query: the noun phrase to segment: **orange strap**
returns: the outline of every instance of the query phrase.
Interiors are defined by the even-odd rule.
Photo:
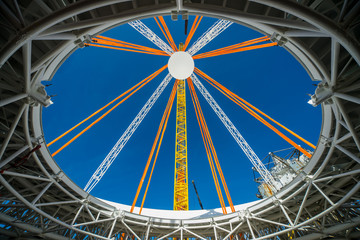
[[[197,117],[203,138],[204,143],[207,153],[210,166],[212,170],[214,181],[218,192],[219,198],[224,214],[226,214],[226,210],[221,191],[220,186],[218,182],[217,175],[215,171],[215,168],[213,164],[212,157],[213,156],[217,170],[219,174],[232,212],[235,212],[235,208],[234,208],[230,194],[219,162],[209,131],[198,99],[192,82],[189,77],[188,83],[191,95],[196,112]]]
[[[266,36],[263,37],[262,37],[240,43],[226,47],[218,49],[204,53],[196,55],[192,58],[197,59],[199,59],[204,58],[217,56],[227,54],[245,51],[257,49],[274,46],[278,44],[276,42],[263,44],[251,46],[248,45],[251,45],[270,40],[270,38]]]
[[[248,106],[267,118],[285,130],[297,138],[311,147],[315,149],[317,147],[297,134],[278,122],[248,102],[238,96],[234,93],[229,90],[213,79],[208,76],[204,73],[199,70],[200,69],[195,69],[195,71],[197,71],[201,74],[202,74],[208,79],[218,86],[219,86],[226,91],[231,95],[239,100]]]
[[[93,38],[93,43],[103,44],[108,45],[123,47],[130,48],[147,51],[150,52],[162,53],[167,55],[167,53],[161,50],[148,47],[131,43],[126,42],[111,38],[98,35],[97,37]]]
[[[202,118],[200,121],[201,116],[197,105],[196,100],[194,100],[193,89],[191,89],[190,84],[189,85],[188,83],[191,95],[191,96],[195,110],[196,115],[199,125],[204,144],[206,150],[209,163],[213,177],[215,185],[219,199],[223,213],[224,214],[226,214],[227,213],[224,201],[220,187],[218,179],[214,166],[210,150],[208,144],[208,140],[206,137],[205,131],[204,130]]]
[[[156,136],[145,167],[142,177],[138,186],[136,194],[130,210],[130,212],[133,212],[137,199],[139,195],[149,167],[156,147],[157,145],[160,134],[162,134],[161,139],[162,141],[163,133],[166,131],[162,131],[164,124],[165,120],[167,125],[167,121],[169,114],[168,115],[170,109],[171,110],[173,100],[174,100],[177,87],[177,81],[176,81],[173,88],[170,96],[165,110],[159,126],[158,131]],[[142,206],[146,196],[147,191],[150,181],[149,181],[144,196],[142,204]],[[141,208],[140,212],[141,214],[142,207]],[[155,164],[154,162],[153,167],[153,169]],[[151,173],[150,177],[151,176],[152,176],[152,171]],[[161,147],[158,147],[158,151],[159,149]],[[157,153],[156,156],[155,161],[157,157]],[[148,179],[150,180],[151,178]]]
[[[247,46],[258,43],[270,40],[270,38],[266,36],[262,37],[246,41],[244,41],[244,42],[232,45],[218,49],[214,50],[204,53],[196,55],[198,57],[206,55],[215,53],[224,51],[228,51],[233,50],[238,48]]]
[[[152,74],[130,89],[123,94],[122,95],[131,91],[133,91],[130,93],[123,99],[102,115],[88,126],[61,147],[56,151],[52,154],[52,158],[56,155],[62,150],[74,141],[98,122],[106,116],[116,108],[123,102],[126,100],[136,92],[153,79],[167,67],[167,65],[165,65],[165,66],[161,68],[154,73]]]
[[[199,19],[199,16],[196,16],[190,31],[185,42],[183,49],[183,51],[185,51],[193,36],[203,17],[202,15]]]
[[[241,101],[242,99],[235,94],[230,91],[201,71],[199,69],[195,68],[195,72],[198,74],[209,83],[221,92],[231,100],[240,106],[251,115],[268,127],[280,136],[289,143],[308,157],[310,158],[312,155],[298,145],[278,130],[252,110],[243,102]],[[290,131],[291,134],[297,137],[301,140],[305,140],[293,132],[286,128],[283,129]],[[276,123],[273,119],[269,117],[272,120]],[[283,125],[278,125],[283,127]]]
[[[262,37],[246,41],[245,41],[241,43],[236,44],[229,46],[214,50],[204,53],[200,54],[197,55],[209,54],[218,52],[232,50],[241,47],[247,46],[258,43],[270,40],[270,38],[266,36],[265,36],[263,37]]]
[[[178,82],[178,80],[176,80],[168,103],[165,111],[164,114],[166,113],[166,117],[165,124],[162,123],[160,124],[164,126],[161,126],[162,130],[161,137],[158,145],[157,150],[153,163],[150,175],[148,181],[145,191],[142,201],[140,209],[139,214],[141,214],[146,197],[147,193],[152,177],[152,176],[157,159],[158,155],[161,145],[166,128],[173,104],[175,98]],[[160,130],[160,125],[159,128]]]
[[[74,126],[49,143],[47,145],[48,148],[50,146],[62,138],[88,120],[100,112],[113,103],[117,100],[124,96],[126,94],[131,91],[135,88],[141,84],[146,81],[146,78],[131,88],[108,103],[101,108],[96,111],[86,118]],[[163,71],[167,66],[167,65],[158,70],[159,72]]]
[[[143,51],[131,49],[122,48],[116,47],[112,47],[104,45],[90,43],[86,43],[85,46],[92,46],[96,47],[112,49],[124,51],[128,51],[132,52],[143,53],[155,55],[168,56],[168,54],[164,53],[153,52],[147,51]]]
[[[174,51],[178,51],[177,47],[175,43],[167,26],[163,17],[162,16],[158,16],[159,20],[161,24],[161,25],[159,23],[156,17],[154,17],[154,18],[162,32],[170,45]],[[162,27],[160,26],[162,25]]]
[[[211,57],[228,54],[240,52],[246,51],[263,48],[270,47],[277,45],[277,43],[266,43],[268,44],[264,44],[252,46],[247,47],[239,48],[233,50],[220,52],[218,53],[205,55],[203,56],[197,56],[193,58],[196,59]]]
[[[204,117],[203,114],[201,114],[202,116],[206,132],[207,133],[210,145],[215,161],[220,177],[222,181],[223,186],[232,212],[236,212],[235,211],[232,201],[223,173],[218,159],[217,154],[214,147],[209,131]],[[196,99],[198,103],[199,108],[201,112],[202,113],[199,101],[198,100],[192,81],[189,84],[193,90],[193,92],[195,95]]]

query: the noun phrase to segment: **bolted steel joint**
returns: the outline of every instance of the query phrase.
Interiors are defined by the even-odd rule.
[[[307,102],[310,104],[314,106],[314,107],[324,102],[325,103],[331,103],[327,101],[331,99],[329,99],[333,94],[333,90],[325,83],[320,83],[315,91],[315,94],[311,96],[311,99]]]

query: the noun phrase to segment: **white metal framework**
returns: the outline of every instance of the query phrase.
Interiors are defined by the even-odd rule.
[[[215,38],[222,32],[230,26],[233,22],[227,20],[221,19],[220,19],[214,23],[198,40],[194,42],[187,52],[192,56],[200,50],[211,41]]]
[[[170,55],[174,52],[168,44],[167,44],[160,38],[141,21],[140,20],[136,20],[128,23],[131,26],[153,43],[161,49]]]
[[[160,84],[151,96],[131,123],[117,142],[103,161],[97,169],[89,180],[84,189],[87,192],[91,192],[91,191],[101,179],[116,158],[130,138],[145,117],[157,100],[172,78],[169,73]]]
[[[359,0],[350,0],[288,1],[269,0],[233,1],[219,0],[207,1],[195,0],[183,2],[166,0],[150,2],[143,0],[132,1],[122,0],[47,1],[39,0],[35,1],[5,0],[0,3],[0,78],[0,125],[1,131],[0,164],[1,170],[0,238],[55,239],[113,239],[130,238],[145,239],[154,238],[161,239],[168,238],[231,239],[243,237],[247,239],[311,239],[345,237],[352,239],[358,238],[360,221],[359,207],[360,193],[360,140],[360,87]],[[312,98],[314,105],[321,105],[323,112],[323,121],[320,138],[312,158],[301,174],[272,197],[256,202],[235,206],[236,212],[225,215],[211,215],[215,210],[177,212],[143,209],[143,215],[129,213],[130,207],[100,200],[86,192],[71,181],[53,160],[44,142],[41,121],[41,107],[50,103],[41,81],[50,80],[62,62],[90,36],[96,35],[108,29],[140,18],[170,14],[183,13],[225,18],[237,23],[249,26],[271,37],[296,57],[306,69],[313,80],[318,81],[318,86]],[[14,167],[22,159],[28,159],[19,167]]]
[[[191,77],[193,82],[198,89],[209,104],[222,122],[240,147],[252,164],[256,169],[256,170],[261,176],[267,185],[272,186],[274,191],[279,190],[275,188],[275,181],[273,177],[270,172],[269,172],[253,150],[240,133],[215,100],[199,80],[194,73]]]

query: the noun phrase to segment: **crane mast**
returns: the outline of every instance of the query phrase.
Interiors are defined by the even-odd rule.
[[[180,80],[177,87],[177,100],[176,123],[176,129],[175,152],[175,162],[174,185],[174,210],[189,210],[188,189],[188,176],[187,153],[187,147],[186,108],[185,82],[185,80]],[[182,50],[182,46],[181,43],[179,49]]]

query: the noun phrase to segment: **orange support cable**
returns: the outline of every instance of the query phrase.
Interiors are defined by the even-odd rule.
[[[54,140],[47,144],[47,147],[51,146],[53,144],[62,138],[75,129],[94,116],[116,101],[135,88],[147,80],[145,79],[144,79],[125,92],[114,99],[99,109],[83,120],[62,134],[58,137],[54,139]],[[163,71],[167,66],[167,64],[157,71]]]
[[[175,43],[167,26],[163,17],[162,16],[158,16],[159,20],[161,24],[161,25],[159,23],[156,17],[154,17],[154,18],[162,32],[170,45],[174,51],[178,51],[177,47]],[[160,26],[162,25],[162,27]]]
[[[161,127],[162,131],[161,136],[158,144],[157,149],[153,163],[150,175],[148,181],[145,191],[142,201],[141,206],[139,212],[139,214],[141,214],[146,197],[147,193],[152,177],[153,172],[157,159],[158,155],[161,145],[166,128],[173,104],[175,98],[178,82],[178,80],[176,80],[167,105],[164,115],[166,114],[165,124],[163,121],[162,121],[159,127],[159,130]],[[154,144],[156,145],[156,143],[154,140]],[[151,157],[152,159],[152,154]]]
[[[219,52],[220,53],[211,54],[200,57],[199,56],[196,58],[194,59],[199,59],[201,58],[217,56],[222,55],[234,53],[247,51],[252,50],[264,48],[269,47],[275,46],[278,44],[276,43],[266,43],[268,44],[263,44],[259,45],[244,47],[235,49],[227,51]]]
[[[104,41],[114,43],[120,44],[129,47],[140,49],[147,49],[151,51],[163,51],[159,49],[156,49],[149,47],[136,44],[123,41],[116,39],[111,38],[99,35],[95,37],[91,40],[94,42]]]
[[[159,19],[163,26],[165,31],[167,34],[170,41],[170,43],[173,47],[174,52],[175,51],[178,51],[178,49],[175,43],[169,30],[163,17],[162,16],[158,16]]]
[[[198,121],[202,138],[203,140],[206,152],[208,158],[211,171],[214,181],[216,189],[219,199],[222,210],[223,208],[223,213],[226,214],[226,210],[224,201],[220,188],[219,181],[216,174],[212,158],[208,144],[208,140],[205,135],[203,123],[202,118],[200,121],[201,115],[199,109],[197,105],[197,101],[194,98],[193,90],[190,86],[190,84],[188,84],[192,101],[194,106],[196,117]]]
[[[207,124],[206,122],[200,106],[200,104],[195,91],[192,81],[188,80],[189,84],[189,85],[192,89],[193,93],[195,97],[195,100],[201,112],[201,118],[204,130],[205,130],[206,137],[216,165],[218,171],[224,187],[225,192],[227,196],[229,204],[233,212],[235,211],[232,202],[225,180],[223,173],[221,169],[213,143],[208,129]]]
[[[190,89],[191,96],[195,110],[196,115],[199,125],[205,148],[206,152],[207,152],[207,156],[211,170],[213,177],[216,189],[219,199],[222,210],[225,215],[227,213],[224,201],[219,184],[219,183],[216,172],[214,168],[214,166],[211,154],[209,148],[207,139],[205,136],[204,130],[203,127],[203,123],[201,119],[200,121],[200,113],[198,113],[198,109],[193,96],[192,89]]]
[[[144,53],[148,54],[157,55],[168,56],[168,54],[166,54],[154,52],[143,51],[130,49],[116,47],[112,47],[103,45],[88,43],[86,43],[85,46],[91,46],[105,48],[118,50],[125,51],[135,52],[140,53]]]
[[[151,150],[145,167],[142,177],[138,186],[136,194],[130,210],[130,212],[133,212],[138,197],[142,187],[142,185],[144,181],[147,174],[147,172],[151,162],[153,154],[155,150],[159,137],[161,133],[164,122],[167,116],[167,112],[170,107],[171,98],[172,99],[174,99],[177,86],[177,82],[175,82],[174,86],[171,93],[167,106],[165,110],[159,126],[158,131],[156,136]]]
[[[211,81],[221,87],[228,92],[234,97],[241,101],[250,107],[276,124],[294,136],[311,147],[315,149],[317,147],[297,134],[278,122],[248,102],[242,98],[241,98],[234,93],[229,90],[213,79],[208,76],[204,73],[199,70],[200,69],[196,69],[194,70],[202,74]]]
[[[233,205],[223,173],[213,144],[206,122],[199,102],[193,85],[191,79],[188,79],[188,83],[196,114],[199,124],[204,143],[208,158],[210,166],[213,176],[215,184],[218,194],[221,206],[225,215],[227,213],[224,201],[222,195],[220,186],[218,180],[213,161],[212,159],[214,158],[215,164],[224,188],[230,207],[232,212],[235,212],[235,209]]]
[[[221,92],[231,100],[237,104],[245,110],[251,115],[268,127],[276,133],[293,146],[308,157],[311,158],[309,157],[313,156],[304,149],[298,145],[289,138],[282,133],[265,120],[252,110],[240,100],[241,98],[227,89],[205,74],[199,70],[200,69],[195,68],[195,72],[197,73],[209,83]],[[292,133],[294,132],[289,132]]]
[[[258,43],[270,40],[270,38],[266,36],[262,37],[250,40],[240,43],[232,45],[218,49],[196,55],[197,57],[201,57],[205,55],[208,55],[218,53],[220,52],[233,50],[238,48],[247,46]]]
[[[271,43],[269,43],[252,46],[237,48],[223,51],[219,51],[214,53],[205,53],[200,55],[200,54],[193,57],[195,59],[199,59],[204,58],[217,56],[234,53],[246,51],[252,50],[269,47],[275,46],[278,44],[275,42]]]
[[[87,131],[94,125],[101,120],[131,96],[145,85],[151,81],[153,79],[168,66],[166,64],[165,66],[161,68],[151,75],[140,82],[142,84],[140,86],[136,85],[130,89],[126,92],[128,92],[136,87],[135,86],[139,86],[134,90],[127,96],[102,115],[93,122],[65,144],[52,154],[52,158],[53,157],[74,141],[84,133]]]
[[[149,52],[157,53],[161,54],[168,55],[167,53],[161,50],[148,47],[135,44],[122,41],[115,39],[110,38],[98,35],[99,36],[95,37],[92,39],[93,43],[109,45],[113,46],[129,48],[146,51]]]
[[[172,47],[170,40],[167,35],[163,29],[161,24],[159,22],[155,16],[154,18],[155,20],[160,29],[168,42],[171,46],[171,47],[174,51],[173,45]]]
[[[199,124],[204,144],[206,150],[209,163],[212,173],[214,181],[218,195],[221,206],[224,214],[227,214],[227,212],[219,183],[218,177],[215,169],[211,152],[209,145],[209,140],[208,135],[206,132],[204,123],[204,119],[202,115],[201,108],[199,111],[199,108],[198,103],[199,105],[198,99],[195,98],[194,92],[194,90],[189,83],[189,87],[194,106],[196,110],[197,117]]]
[[[186,39],[183,49],[183,51],[185,51],[193,36],[203,17],[204,16],[200,16],[200,19],[199,16],[196,16],[190,31],[189,34]]]
[[[207,126],[204,116],[203,116],[199,101],[198,100],[192,81],[189,78],[188,81],[189,88],[191,88],[195,97],[195,101],[196,101],[199,108],[200,109],[203,122],[203,124],[207,137],[215,162],[216,166],[220,176],[228,201],[232,212],[235,212],[235,210],[229,191],[219,162],[215,148],[211,138],[210,133]]]
[[[270,40],[270,38],[266,36],[258,38],[250,40],[249,40],[236,44],[221,48],[207,52],[199,54],[197,55],[201,55],[213,53],[235,49],[241,47],[247,46],[258,43]]]

